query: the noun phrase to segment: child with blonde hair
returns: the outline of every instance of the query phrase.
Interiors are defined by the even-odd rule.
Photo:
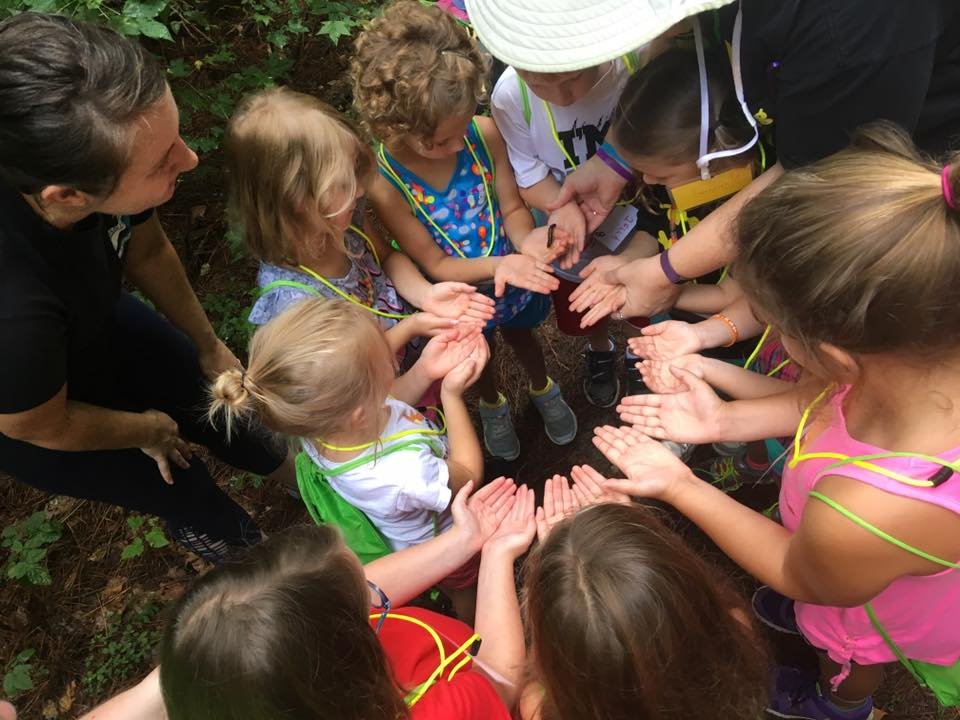
[[[256,331],[250,343],[248,368],[222,372],[211,389],[210,419],[225,415],[228,431],[235,420],[255,416],[271,431],[300,439],[304,452],[297,459],[297,477],[302,497],[316,522],[335,522],[347,509],[332,507],[325,492],[328,486],[352,508],[360,510],[393,551],[423,542],[451,526],[449,506],[452,495],[469,481],[479,484],[483,473],[483,457],[462,397],[464,390],[475,382],[489,355],[479,328],[450,330],[429,340],[411,371],[395,381],[396,358],[375,318],[362,307],[345,301],[319,298],[299,302]],[[438,429],[411,405],[435,380],[442,380],[440,393],[447,427]],[[472,617],[470,591],[476,580],[475,562],[446,581],[462,618]],[[383,553],[364,557],[367,545],[353,548],[365,560]]]
[[[404,367],[410,367],[423,343],[419,338],[455,326],[458,321],[483,323],[493,314],[493,303],[465,283],[429,284],[405,255],[394,252],[364,215],[362,199],[374,165],[371,152],[337,112],[314,97],[282,88],[270,88],[245,98],[229,123],[225,145],[230,188],[230,211],[252,253],[262,261],[257,281],[261,292],[250,314],[250,321],[261,326],[292,304],[313,296],[340,298],[365,308],[385,328],[390,346],[400,355]],[[415,314],[406,300],[425,311]]]
[[[496,315],[487,327],[492,352],[498,328],[530,379],[529,394],[543,419],[548,437],[556,444],[572,443],[577,429],[576,417],[564,401],[558,386],[547,375],[542,351],[533,333],[550,311],[546,294],[558,288],[549,263],[564,252],[570,237],[556,228],[534,229],[533,219],[520,198],[502,139],[490,119],[473,116],[478,103],[484,99],[487,60],[463,27],[437,7],[426,7],[413,0],[402,0],[391,5],[358,37],[352,66],[355,101],[364,127],[382,142],[378,151],[380,174],[371,185],[370,197],[378,215],[407,254],[433,279],[479,284],[482,292],[496,299]],[[493,367],[489,365],[478,382],[484,442],[491,455],[510,460],[519,456],[519,442]]]
[[[784,668],[777,675],[769,712],[778,717],[817,720],[869,720],[885,664],[899,660],[946,705],[960,704],[960,626],[955,617],[960,598],[960,373],[960,285],[960,170],[955,162],[944,167],[921,158],[902,131],[882,126],[863,130],[850,149],[784,175],[746,205],[739,218],[737,277],[752,306],[777,329],[790,356],[810,374],[792,390],[762,399],[722,402],[704,382],[684,370],[681,393],[626,398],[621,417],[636,428],[598,428],[595,443],[628,479],[607,482],[608,489],[665,500],[700,526],[731,558],[766,585],[754,598],[754,609],[771,626],[802,635],[819,651],[819,674]],[[793,435],[792,453],[783,476],[779,505],[783,527],[716,491],[643,435],[682,441],[752,440],[774,435]]]

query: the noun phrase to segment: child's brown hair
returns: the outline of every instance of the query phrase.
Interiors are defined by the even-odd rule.
[[[351,66],[355,104],[365,130],[389,146],[404,136],[413,136],[427,147],[440,123],[451,116],[472,114],[478,105],[486,99],[486,80],[490,59],[481,52],[466,30],[452,17],[435,6],[425,6],[416,0],[400,0],[390,5],[357,38]]]
[[[400,688],[395,684],[386,656],[368,620],[371,598],[360,564],[343,543],[334,527],[321,525],[290,528],[249,549],[241,558],[219,566],[194,582],[174,606],[161,646],[161,687],[169,720],[237,720],[244,718],[337,718],[341,720],[390,720],[408,716]]]
[[[306,438],[328,437],[344,428],[351,413],[360,406],[373,413],[383,401],[385,380],[394,360],[378,323],[366,309],[342,300],[314,298],[296,304],[257,330],[251,339],[247,370],[231,369],[220,374],[211,388],[210,420],[215,421],[221,414],[225,416],[228,436],[234,420],[257,416],[265,426],[277,433]]]
[[[761,718],[765,704],[766,664],[759,640],[749,626],[743,605],[726,582],[643,506],[606,504],[588,508],[554,528],[544,543],[531,556],[526,567],[524,608],[531,639],[533,679],[545,689],[539,716],[544,720],[582,720],[589,717],[610,720],[647,720],[655,718]]]
[[[628,80],[615,109],[611,131],[616,142],[627,154],[639,157],[668,159],[676,163],[697,161],[699,154],[701,105],[699,67],[696,53],[692,50],[672,48],[657,56]],[[707,83],[709,94],[709,119],[708,152],[741,147],[753,137],[753,130],[742,113],[734,93],[731,71],[725,57],[713,53],[706,58]],[[711,171],[718,172],[733,166],[743,165],[752,155],[745,154],[711,161]]]
[[[329,246],[344,252],[342,232],[329,221],[353,202],[359,187],[365,185],[373,166],[372,154],[343,117],[332,108],[314,97],[282,88],[270,88],[256,93],[243,100],[228,125],[225,143],[226,163],[229,182],[229,205],[232,218],[241,230],[246,244],[258,259],[274,264],[299,265],[323,254]]]
[[[862,129],[849,148],[816,163],[788,172],[744,207],[737,222],[738,253],[735,275],[760,315],[816,356],[819,343],[831,344],[853,353],[904,352],[924,360],[957,347],[960,330],[960,212],[950,207],[942,185],[942,165],[921,156],[903,130],[882,122]],[[949,197],[960,201],[960,169],[955,162],[949,166],[946,183]]]

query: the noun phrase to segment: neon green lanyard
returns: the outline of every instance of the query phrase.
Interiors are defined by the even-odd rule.
[[[468,663],[473,659],[469,652],[470,647],[480,640],[480,635],[476,633],[472,635],[449,655],[444,651],[443,643],[439,635],[431,626],[417,618],[396,613],[387,613],[387,618],[411,623],[427,631],[436,644],[440,659],[440,663],[426,680],[413,688],[404,698],[405,704],[409,707],[414,706],[437,681],[449,665],[459,658],[461,658],[452,669],[446,678],[448,682]],[[380,613],[370,614],[370,619],[379,618]]]
[[[351,446],[339,446],[327,443],[319,438],[313,439],[326,449],[343,452],[350,452],[364,450],[380,443],[386,444],[393,440],[413,436],[442,436],[446,431],[446,424],[445,417],[441,410],[432,405],[430,409],[436,410],[442,426],[438,429],[429,428],[414,428],[403,430],[369,442]]]
[[[379,167],[384,170],[405,197],[412,210],[418,211],[442,239],[462,258],[468,259],[460,248],[434,220],[391,166],[382,142],[377,149],[377,158]],[[486,251],[481,257],[489,257],[497,240],[496,209],[493,202],[493,195],[486,178],[488,171],[495,182],[495,168],[489,171],[481,161],[473,145],[466,135],[464,141],[478,170],[483,187],[486,203],[489,211],[491,238]],[[474,117],[471,122],[487,157],[493,159]]]
[[[770,334],[772,329],[772,325],[767,325],[756,346],[749,356],[744,364],[744,369],[749,369],[751,365],[757,358]],[[788,365],[792,363],[792,359],[788,358],[780,363],[766,374],[767,377],[773,377],[778,372]]]
[[[803,453],[801,449],[801,440],[805,433],[812,410],[836,387],[832,383],[824,389],[804,411],[793,440],[793,456],[787,465],[793,469],[799,462],[812,459],[828,459],[837,461],[826,466],[821,472],[827,471],[846,465],[852,465],[913,487],[935,487],[939,484],[929,479],[915,479],[880,466],[871,461],[890,458],[913,458],[939,465],[950,470],[954,473],[960,472],[960,458],[950,461],[921,453],[909,452],[883,452],[854,456],[833,452],[823,452]]]
[[[352,295],[344,291],[310,268],[304,265],[299,265],[298,269],[322,284],[338,296],[378,316],[393,319],[400,320],[411,316],[407,314],[392,313],[376,309],[373,305],[375,298],[375,290],[372,278],[368,270],[358,265],[358,269],[365,275],[371,294],[368,302],[362,302]],[[262,288],[260,295],[262,296],[277,287],[290,287],[301,290],[313,295],[321,294],[314,287],[292,280],[281,280],[272,281]],[[366,243],[376,263],[380,265],[379,257],[371,240],[359,227],[351,224],[350,229],[359,235]]]

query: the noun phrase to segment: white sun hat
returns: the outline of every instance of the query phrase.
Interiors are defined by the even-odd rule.
[[[600,64],[643,46],[680,21],[698,13],[729,5],[736,0],[466,0],[470,21],[482,43],[492,55],[511,66],[528,71],[553,73],[573,71]]]

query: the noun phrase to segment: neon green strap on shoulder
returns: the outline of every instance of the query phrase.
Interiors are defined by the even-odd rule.
[[[926,552],[900,540],[873,525],[834,500],[815,490],[811,490],[807,495],[821,501],[860,527],[902,549],[930,562],[952,569],[960,569],[960,564],[945,560]]]
[[[288,287],[300,290],[308,294],[316,296],[322,295],[319,290],[304,283],[292,280],[277,279],[271,282],[261,288],[259,292],[259,297],[262,297],[278,287]]]
[[[629,74],[632,75],[639,69],[640,61],[639,53],[636,51],[631,51],[621,56],[621,59]]]
[[[528,88],[524,80],[517,74],[517,80],[520,93],[524,120],[528,128],[531,126],[532,111],[530,101]]]
[[[425,445],[437,457],[442,457],[443,453],[437,445],[428,438],[420,437],[398,442],[370,453],[366,453],[349,461],[343,463],[332,469],[322,468],[323,474],[329,477],[333,477],[351,471],[364,465],[401,451]]]

